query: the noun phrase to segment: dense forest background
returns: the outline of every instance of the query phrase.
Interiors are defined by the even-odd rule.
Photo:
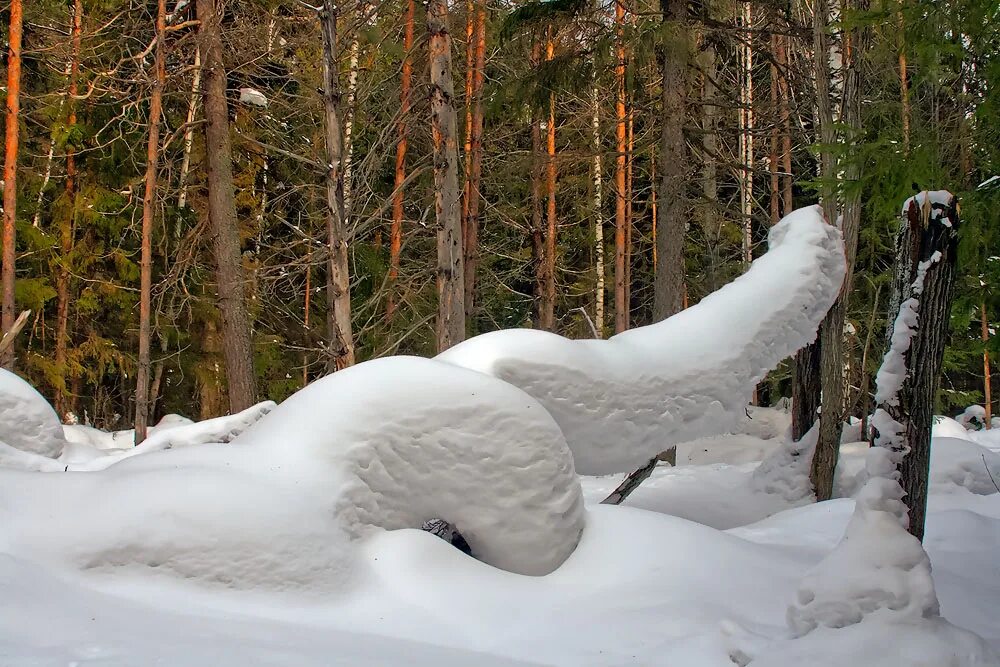
[[[435,203],[448,183],[435,181],[436,150],[442,156],[433,99],[455,110],[463,230],[464,334],[531,325],[576,338],[602,336],[654,321],[699,300],[742,272],[765,249],[768,230],[787,211],[819,201],[845,213],[857,202],[857,249],[842,335],[845,414],[866,412],[887,331],[894,241],[903,200],[921,190],[950,189],[961,202],[959,270],[938,410],[952,412],[984,400],[984,350],[998,350],[989,321],[1000,308],[1000,178],[1000,77],[1000,8],[994,0],[822,0],[683,2],[559,0],[544,3],[432,2],[448,18],[454,97],[435,98],[430,66],[442,57],[440,33],[428,30],[427,6],[408,0],[313,6],[303,1],[173,1],[158,15],[157,2],[130,0],[15,0],[2,9],[4,41],[15,12],[23,10],[18,114],[11,116],[8,56],[5,126],[9,164],[12,118],[18,136],[16,178],[4,206],[15,225],[15,307],[32,313],[17,342],[16,367],[66,415],[109,429],[133,423],[139,361],[143,198],[152,175],[155,185],[145,218],[150,245],[150,416],[173,412],[204,418],[230,411],[226,329],[219,306],[218,225],[209,215],[217,145],[206,142],[207,78],[224,72],[242,283],[256,395],[279,400],[334,368],[388,354],[435,355],[443,280]],[[335,335],[331,283],[329,205],[338,195],[349,287],[347,340]],[[217,8],[222,67],[206,67],[203,4]],[[791,395],[791,359],[759,387],[761,403]],[[341,160],[331,160],[329,128],[333,117]],[[150,130],[155,125],[155,168],[148,174]],[[155,90],[162,91],[162,115],[151,112]]]

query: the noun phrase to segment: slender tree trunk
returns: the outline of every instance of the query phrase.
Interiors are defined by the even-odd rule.
[[[772,225],[777,224],[781,216],[780,194],[781,190],[781,185],[779,161],[780,125],[777,121],[779,103],[777,54],[779,50],[778,44],[779,35],[771,34],[771,46],[773,57],[770,67],[770,80],[771,108],[774,119],[771,124],[770,137],[770,147],[768,160],[770,179],[769,208]]]
[[[702,209],[702,222],[705,233],[711,244],[711,258],[709,266],[709,287],[713,292],[718,286],[717,273],[715,265],[721,227],[718,210],[718,169],[717,164],[718,142],[718,104],[716,97],[717,58],[714,45],[710,42],[705,44],[701,56],[703,60],[702,119],[702,150],[704,155],[701,169]]]
[[[782,216],[787,215],[794,210],[793,192],[792,153],[791,118],[789,98],[790,94],[787,75],[788,63],[787,43],[788,37],[778,34],[776,59],[778,63],[778,73],[779,115],[782,129],[781,136],[781,152],[783,168],[783,203]]]
[[[532,103],[531,110],[531,221],[532,263],[534,271],[533,304],[533,326],[541,329],[542,307],[545,281],[545,256],[544,221],[542,201],[542,178],[543,166],[540,110]],[[531,46],[531,67],[538,67],[541,60],[541,45],[536,39]]]
[[[201,57],[203,64],[206,155],[209,218],[213,230],[217,288],[222,321],[223,348],[227,375],[230,408],[233,413],[246,409],[256,403],[256,390],[250,322],[244,298],[244,283],[232,166],[232,154],[226,92],[226,74],[223,63],[220,16],[215,0],[197,0]]]
[[[56,281],[57,320],[54,359],[57,367],[63,379],[63,384],[57,386],[54,398],[54,405],[58,415],[63,416],[67,409],[65,382],[68,376],[67,362],[69,341],[69,309],[70,305],[71,273],[69,264],[74,243],[74,231],[76,207],[76,173],[75,150],[71,144],[66,145],[66,168],[65,195],[68,212],[59,223],[60,255],[60,263]],[[81,44],[83,9],[81,0],[75,0],[74,4],[71,37],[72,48],[69,78],[67,127],[73,127],[76,123],[76,98],[78,93],[79,61]]]
[[[341,98],[338,68],[337,35],[337,6],[334,0],[324,0],[320,19],[323,37],[324,116],[326,153],[328,167],[326,178],[326,216],[328,243],[327,276],[327,324],[330,353],[326,371],[331,372],[353,365],[355,357],[351,318],[350,284],[347,237],[347,214],[344,189],[345,185],[343,131],[339,115]]]
[[[754,57],[752,43],[752,5],[750,0],[742,0],[740,6],[740,22],[745,31],[740,47],[740,106],[739,121],[740,125],[739,142],[741,167],[739,179],[743,240],[743,258],[744,270],[748,269],[753,260],[753,189],[754,147],[753,126],[754,122],[753,107],[753,77]]]
[[[988,429],[992,428],[991,380],[990,363],[988,347],[986,347],[989,341],[989,330],[985,300],[981,304],[981,335],[984,346],[983,353],[983,372],[984,394],[984,428]]]
[[[873,444],[885,446],[903,454],[899,468],[901,484],[905,492],[904,501],[908,508],[909,532],[919,539],[923,539],[926,510],[930,456],[930,446],[935,397],[939,386],[940,372],[947,335],[957,257],[957,231],[959,219],[955,198],[951,197],[947,203],[931,202],[928,193],[923,193],[923,206],[912,198],[905,212],[896,245],[896,259],[890,322],[889,348],[886,357],[890,373],[897,373],[901,355],[905,374],[898,387],[883,385],[882,376],[887,367],[885,361],[879,373],[878,409],[873,419],[874,433]],[[908,345],[900,348],[897,338],[907,332]],[[898,314],[902,309],[907,309],[913,322]]]
[[[654,320],[662,320],[683,309],[684,273],[683,241],[688,207],[686,193],[686,166],[688,161],[683,130],[686,115],[688,34],[686,17],[687,5],[686,0],[661,0],[662,19],[665,25],[668,42],[661,54],[662,86],[662,112],[660,146],[659,225],[657,240],[658,263],[654,283]]]
[[[901,118],[903,136],[904,154],[909,156],[910,146],[910,122],[911,117],[909,87],[907,72],[907,61],[905,31],[905,24],[903,12],[899,11],[897,15],[899,40],[898,64],[900,84]]]
[[[627,216],[626,209],[626,166],[627,134],[625,76],[626,70],[626,50],[624,33],[625,13],[624,0],[615,0],[616,48],[617,61],[615,70],[616,90],[616,159],[615,182],[616,205],[615,212],[615,332],[619,333],[629,328],[629,305],[627,295],[626,260],[627,256],[626,239]]]
[[[476,281],[479,255],[478,238],[481,195],[480,190],[481,180],[483,125],[482,90],[484,82],[485,54],[485,4],[481,3],[469,10],[475,14],[471,36],[471,60],[472,74],[468,92],[470,97],[467,121],[467,177],[463,210],[463,245],[465,254],[464,273],[466,318],[472,318],[475,311]]]
[[[600,127],[600,115],[599,90],[596,84],[596,69],[593,77],[595,82],[591,89],[592,97],[592,139],[594,152],[592,166],[593,192],[595,269],[596,276],[595,293],[595,327],[599,338],[603,337],[605,321],[605,276],[604,229],[602,213],[603,187],[603,176]]]
[[[350,43],[349,55],[346,108],[343,126],[343,186],[344,208],[345,213],[344,222],[345,230],[349,225],[349,221],[353,211],[353,143],[360,56],[360,43],[358,35],[362,24],[360,22]],[[367,3],[363,2],[358,5],[359,20],[367,22],[366,17],[369,10]]]
[[[820,197],[824,216],[828,224],[836,224],[836,203],[834,197],[835,164],[831,150],[835,140],[832,106],[830,91],[829,51],[827,30],[829,9],[827,0],[816,0],[814,6],[813,43],[818,124],[818,138],[821,145],[819,155]],[[821,325],[819,334],[813,343],[799,351],[796,356],[796,378],[793,383],[793,438],[800,439],[816,422],[821,393],[820,368],[822,363],[836,365],[838,369],[843,365],[834,357],[839,357],[840,343],[834,343],[834,349],[827,353],[821,349],[828,338],[838,341],[842,338],[842,331],[829,337],[830,329]],[[824,388],[834,404],[841,400],[842,392],[838,390],[839,380],[837,386]],[[821,455],[821,463],[825,466],[827,457]],[[840,410],[836,409],[831,415],[839,415]],[[829,336],[822,335],[825,327]],[[818,489],[817,498],[822,499]]]
[[[822,389],[820,431],[813,458],[810,476],[818,500],[826,500],[832,497],[833,485],[845,415],[845,388],[843,349],[844,341],[844,327],[852,280],[862,209],[861,188],[852,188],[845,194],[841,228],[844,239],[847,269],[840,293],[820,327],[821,353],[821,383]],[[866,31],[857,27],[844,36],[850,47],[845,50],[845,73],[843,87],[842,121],[848,132],[846,141],[852,143],[858,142],[861,129],[861,69],[867,42]],[[843,178],[850,183],[855,183],[861,178],[861,164],[856,160],[850,160],[843,170]],[[853,5],[860,9],[865,9],[863,0]],[[827,192],[825,196],[832,199],[832,193]],[[832,134],[832,128],[828,133],[824,128],[824,134]]]
[[[400,260],[404,211],[404,184],[406,176],[406,156],[408,145],[408,123],[411,104],[412,52],[414,37],[415,0],[407,0],[404,29],[404,57],[401,76],[401,110],[397,128],[398,137],[396,155],[392,220],[390,234],[389,291],[387,306],[387,320],[391,321],[395,310],[396,289]]]
[[[36,210],[33,217],[32,226],[38,228],[40,223],[45,190],[51,180],[52,168],[54,161],[56,142],[54,138],[50,140],[46,158],[46,166],[42,182],[36,200]],[[64,107],[69,93],[67,83],[67,90],[60,97],[56,113],[57,117],[61,116]],[[72,66],[72,56],[70,60],[67,64],[64,73],[68,81]]]
[[[187,127],[185,131],[182,163],[179,176],[180,193],[178,197],[178,210],[182,210],[186,207],[188,186],[187,179],[190,168],[190,160],[194,137],[194,126],[201,83],[201,65],[200,50],[196,50],[194,56],[191,92],[189,97],[186,121]],[[176,238],[181,238],[181,217],[178,218],[174,233]]]
[[[159,150],[159,131],[165,73],[164,37],[166,10],[166,0],[158,0],[156,23],[156,38],[153,85],[151,94],[143,211],[140,268],[140,313],[138,351],[138,365],[136,379],[135,445],[139,444],[146,438],[148,421],[150,414],[149,390],[151,329],[152,249],[151,241],[154,219],[154,200],[156,193]]]
[[[308,333],[310,328],[312,291],[312,248],[307,251],[305,267],[304,304],[303,328]],[[308,353],[304,351],[303,356],[302,387],[308,386],[309,370],[309,364]]]
[[[3,225],[2,285],[3,297],[0,318],[3,331],[11,331],[15,322],[15,302],[14,297],[15,275],[16,209],[16,174],[18,153],[21,52],[23,13],[21,0],[11,0],[8,44],[4,179],[3,202]],[[12,369],[14,365],[14,347],[12,344],[0,357],[0,363],[4,368]]]
[[[633,239],[635,230],[633,177],[634,169],[634,96],[629,96],[628,101],[627,113],[626,172],[626,182],[625,186],[626,198],[625,283],[625,300],[631,309],[633,251]]]
[[[463,340],[465,335],[464,280],[463,255],[460,212],[460,192],[458,182],[457,120],[454,102],[454,86],[451,71],[451,38],[448,28],[448,15],[447,0],[428,0],[427,21],[431,91],[431,114],[434,151],[435,211],[438,230],[437,247],[438,258],[437,281],[439,303],[437,327],[438,352],[443,351]]]
[[[555,114],[555,94],[550,92],[548,116],[546,127],[546,193],[547,197],[546,216],[546,227],[544,243],[545,282],[543,288],[540,328],[550,331],[555,330],[555,283],[557,223],[556,212],[556,166],[555,161],[556,139]],[[546,61],[551,61],[554,56],[554,44],[550,27],[546,42]]]

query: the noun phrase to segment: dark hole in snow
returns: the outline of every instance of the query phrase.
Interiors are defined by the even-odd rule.
[[[437,536],[455,547],[467,555],[472,555],[470,546],[458,530],[451,524],[443,519],[435,518],[427,521],[422,525],[421,529]]]

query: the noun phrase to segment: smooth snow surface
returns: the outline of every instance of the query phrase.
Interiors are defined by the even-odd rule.
[[[494,376],[519,387],[537,399],[559,424],[573,453],[578,472],[593,475],[631,471],[673,444],[730,431],[741,419],[756,383],[781,361],[815,338],[817,327],[839,291],[845,270],[841,232],[824,222],[818,206],[796,210],[771,229],[769,252],[754,262],[747,273],[690,308],[659,323],[619,334],[607,340],[571,340],[539,330],[499,331],[477,336],[444,352],[436,359]]]
[[[236,440],[234,446],[261,449],[278,466],[321,473],[337,514],[350,534],[361,537],[369,528],[419,528],[429,519],[441,518],[454,525],[480,560],[513,572],[538,575],[552,571],[574,550],[583,527],[583,500],[572,457],[558,426],[537,401],[513,386],[483,374],[430,360],[413,357],[393,357],[366,362],[324,378],[299,391]]]
[[[0,443],[20,451],[47,457],[56,457],[61,453],[65,442],[59,419],[55,412],[45,399],[29,384],[13,373],[4,369],[0,369]],[[0,448],[0,465],[5,459],[4,451]]]

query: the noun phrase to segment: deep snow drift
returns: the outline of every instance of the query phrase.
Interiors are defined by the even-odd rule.
[[[753,263],[747,273],[690,308],[656,324],[627,331],[606,340],[571,340],[539,330],[496,331],[473,338],[438,355],[438,360],[490,374],[523,389],[538,400],[559,424],[572,450],[580,474],[605,474],[632,471],[672,444],[729,431],[742,416],[756,383],[780,362],[814,339],[818,326],[839,291],[846,270],[840,231],[824,222],[818,206],[796,210],[770,230],[768,252]]]
[[[417,530],[371,531],[355,542],[333,520],[336,487],[321,482],[331,468],[313,458],[320,441],[335,442],[334,432],[315,433],[287,421],[289,438],[248,458],[253,431],[227,445],[206,444],[137,456],[95,473],[43,474],[0,470],[0,665],[89,664],[123,667],[145,664],[224,667],[243,665],[550,665],[585,666],[677,664],[685,667],[917,666],[1000,664],[982,640],[940,621],[910,622],[875,614],[846,629],[819,628],[792,640],[785,616],[806,574],[834,549],[854,512],[850,498],[794,507],[780,496],[752,487],[754,463],[742,463],[746,450],[763,455],[780,448],[783,413],[757,408],[740,433],[682,444],[677,455],[696,464],[661,469],[634,496],[664,506],[686,504],[689,520],[627,507],[589,506],[580,544],[558,569],[541,578],[508,573],[468,557],[434,536]],[[1000,494],[973,494],[953,471],[963,468],[944,447],[934,461],[926,544],[943,615],[1000,647],[1000,623],[995,612],[1000,593]],[[722,503],[749,506],[765,495],[772,504],[756,508],[771,517],[725,532],[711,527]],[[985,450],[970,431],[961,461]],[[88,544],[119,544],[100,561]],[[855,468],[864,457],[845,443],[845,459]],[[728,470],[728,494],[712,481]],[[583,478],[595,500],[594,485],[617,480]],[[297,447],[299,434],[315,444]],[[139,564],[141,554],[159,559]]]

